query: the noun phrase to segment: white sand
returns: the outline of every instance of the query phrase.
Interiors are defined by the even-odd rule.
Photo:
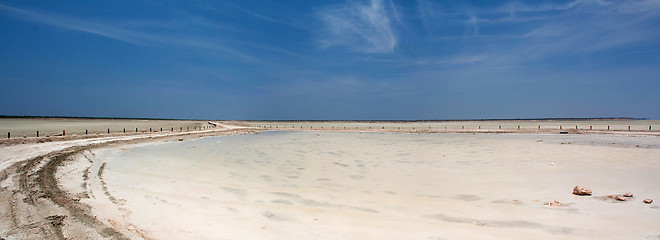
[[[101,189],[103,194],[107,190],[100,178],[95,179],[89,176],[100,175],[100,165],[91,165],[91,160],[81,157],[82,161],[64,161],[65,165],[59,165],[69,151],[78,151],[105,143],[118,141],[143,142],[184,139],[194,138],[198,136],[237,134],[239,127],[215,123],[221,127],[195,131],[168,132],[137,134],[114,134],[101,137],[95,135],[91,138],[76,136],[31,139],[16,141],[3,141],[0,147],[0,239],[45,239],[59,238],[82,239],[99,239],[102,235],[120,237],[120,233],[107,227],[112,227],[122,231],[130,229],[131,225],[116,225],[106,219],[99,219],[89,213],[88,206],[77,203],[80,199],[95,198],[94,193]],[[59,183],[69,194],[64,195],[54,184]],[[140,229],[133,229],[139,237]],[[113,200],[112,205],[119,203]],[[40,141],[52,141],[43,143]],[[52,170],[56,170],[53,176]]]
[[[84,158],[60,170],[62,177],[91,165],[88,184],[91,197],[80,200],[92,206],[95,215],[134,238],[177,239],[525,239],[644,239],[660,236],[660,210],[655,203],[649,205],[641,203],[644,198],[660,199],[660,139],[656,137],[638,137],[581,135],[471,134],[416,134],[305,132],[271,132],[250,136],[213,137],[181,142],[134,145],[125,150],[118,148],[96,150],[86,155],[93,163]],[[636,197],[621,203],[603,200],[599,196],[632,192]],[[570,194],[574,185],[583,185],[594,190],[594,197],[580,197]],[[82,191],[71,178],[64,187],[73,193]],[[553,208],[545,207],[543,203],[558,200],[564,206]],[[96,174],[105,162],[103,175]]]

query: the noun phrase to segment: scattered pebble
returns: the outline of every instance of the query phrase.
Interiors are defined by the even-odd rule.
[[[551,201],[553,202],[544,203],[544,206],[551,208],[557,207],[561,207],[562,205],[559,201],[555,200]]]
[[[627,193],[623,194],[623,197],[633,197],[633,194],[631,193]]]
[[[485,226],[488,224],[481,222],[472,222],[472,224],[479,226]]]
[[[626,201],[628,200],[624,197],[619,195],[609,195],[608,198],[614,199],[618,201]]]
[[[644,199],[643,202],[647,204],[651,204],[653,201],[653,199]]]

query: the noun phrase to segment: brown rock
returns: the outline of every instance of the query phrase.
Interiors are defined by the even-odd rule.
[[[623,197],[633,197],[633,194],[631,193],[627,193],[623,194]]]
[[[573,194],[576,195],[581,195],[579,196],[587,195],[591,195],[592,193],[592,191],[591,190],[581,186],[575,186],[573,190]]]
[[[653,199],[644,199],[643,202],[647,204],[651,204],[653,201]]]

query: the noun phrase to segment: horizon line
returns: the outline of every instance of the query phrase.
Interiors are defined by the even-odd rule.
[[[221,121],[239,121],[262,122],[350,122],[428,122],[451,121],[538,121],[567,120],[571,121],[578,120],[654,120],[654,119],[634,117],[561,117],[539,118],[475,118],[471,119],[467,118],[461,119],[379,119],[324,119],[259,119],[255,120],[237,119],[232,120],[226,119],[204,119],[182,118],[169,118],[147,117],[98,117],[76,116],[49,116],[27,115],[0,115],[0,119],[17,118],[23,118],[27,119],[32,118],[40,118],[83,119],[99,119],[136,120],[170,120],[193,121],[206,121],[210,120]]]

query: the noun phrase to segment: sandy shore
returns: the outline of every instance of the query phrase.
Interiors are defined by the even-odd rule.
[[[430,205],[439,208],[468,208],[478,213],[481,204],[471,204],[489,198],[485,205],[500,205],[504,215],[520,204],[530,207],[529,214],[548,214],[542,204],[553,200],[552,195],[542,195],[537,198],[523,194],[508,198],[500,196],[481,196],[473,191],[463,191],[442,185],[452,194],[430,193],[418,194],[428,190],[414,185],[419,179],[412,178],[400,183],[393,183],[383,176],[397,175],[400,167],[376,168],[380,172],[358,175],[351,175],[337,182],[325,182],[312,171],[308,178],[290,173],[315,167],[304,162],[281,177],[289,182],[304,186],[308,181],[324,184],[349,186],[366,181],[360,180],[374,178],[373,184],[389,184],[393,189],[383,189],[376,194],[361,191],[343,193],[354,200],[339,200],[335,203],[322,201],[329,193],[312,189],[292,190],[281,184],[260,193],[252,190],[262,188],[259,182],[243,181],[221,187],[229,196],[217,204],[230,204],[216,209],[202,209],[172,205],[199,204],[186,196],[166,195],[132,198],[131,188],[122,188],[121,170],[97,158],[95,149],[121,151],[161,142],[197,139],[201,136],[248,134],[267,129],[243,128],[222,124],[222,128],[199,131],[105,136],[97,138],[73,137],[50,142],[4,142],[0,156],[0,237],[7,239],[83,239],[87,238],[138,239],[181,237],[213,238],[221,229],[226,239],[246,238],[263,239],[291,236],[300,239],[348,239],[356,237],[383,238],[411,237],[417,239],[429,239],[421,233],[436,232],[438,227],[445,228],[443,236],[448,239],[465,237],[484,238],[489,235],[507,238],[517,234],[552,239],[563,231],[575,231],[579,233],[571,238],[608,238],[606,234],[577,230],[554,222],[543,224],[532,220],[518,221],[501,220],[491,213],[466,216],[428,209]],[[634,214],[612,215],[639,225],[631,230],[645,231],[658,222],[646,210],[659,211],[651,206],[645,210],[639,206],[627,209],[619,208],[607,213],[619,214],[628,210],[651,222],[636,221]],[[289,220],[303,216],[311,216],[323,216],[323,232],[330,235],[316,236],[304,229],[315,228],[314,222],[302,224]],[[469,130],[433,131],[448,133],[497,133],[558,134],[557,130],[495,131],[494,130]],[[615,134],[625,136],[657,137],[657,132],[618,132],[567,130],[571,134]],[[595,186],[606,188],[605,184],[617,185],[608,175],[611,170],[595,174],[599,169],[589,169],[593,174],[588,182]],[[177,215],[178,220],[164,223],[177,223],[178,227],[155,223],[148,216],[165,218]],[[187,219],[186,211],[207,211],[214,215],[207,218]],[[407,218],[410,210],[422,216],[421,221],[401,226],[402,218]],[[597,201],[583,206],[581,212],[612,208]],[[569,193],[559,196],[561,202],[574,205],[577,200]],[[558,213],[551,213],[569,219],[573,216],[570,208],[559,208]],[[231,222],[244,227],[219,226],[201,220]],[[360,132],[383,132],[420,133],[425,131],[406,131],[374,129]],[[448,174],[439,178],[433,177],[421,181],[451,181]],[[609,224],[615,233],[624,231],[617,228],[616,222],[605,221],[600,223]],[[366,229],[381,229],[375,232],[346,230],[356,226]],[[404,211],[390,206],[399,206],[403,202],[412,203]],[[347,171],[350,164],[338,162],[335,167]],[[143,207],[152,202],[166,203],[152,209]],[[251,218],[250,214],[235,216],[231,214],[252,211],[257,218]],[[172,188],[181,187],[178,191],[185,191],[188,186],[172,183]],[[589,217],[579,216],[570,221],[589,221]],[[638,149],[626,149],[622,154],[639,153]],[[425,172],[429,169],[412,167],[410,171]],[[558,185],[569,185],[574,183],[557,181]],[[264,203],[272,208],[259,210]],[[555,188],[539,179],[539,184]],[[323,131],[352,132],[343,129]],[[262,227],[272,228],[264,235]],[[186,176],[171,176],[185,181]],[[647,195],[659,194],[645,189]],[[611,193],[597,192],[603,197]],[[622,171],[634,175],[636,171]],[[214,196],[197,196],[210,199]],[[237,179],[228,178],[224,181],[233,181]],[[247,196],[255,202],[246,201]],[[573,149],[578,154],[582,149]],[[275,173],[262,175],[271,177]],[[340,199],[339,195],[330,198]],[[535,230],[542,229],[539,235]]]
[[[220,124],[221,127],[196,131],[131,134],[118,134],[100,137],[78,136],[5,140],[1,148],[0,157],[0,237],[7,239],[94,239],[102,238],[124,239],[129,237],[122,233],[123,229],[118,230],[92,214],[90,206],[80,202],[80,196],[73,195],[62,189],[62,185],[66,186],[68,182],[56,174],[59,168],[67,161],[76,159],[82,156],[84,152],[91,149],[158,141],[178,141],[206,136],[245,134],[254,133],[251,129]],[[87,173],[80,172],[85,178]]]

